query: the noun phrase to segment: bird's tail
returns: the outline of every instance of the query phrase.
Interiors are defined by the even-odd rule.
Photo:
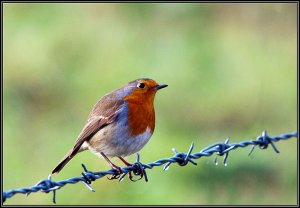
[[[60,172],[67,163],[79,152],[84,150],[86,149],[81,149],[79,145],[78,147],[71,149],[59,163],[52,171],[52,174]]]
[[[52,174],[60,172],[65,165],[74,157],[72,155],[71,157],[72,150],[68,152],[65,156],[59,163],[52,171]]]

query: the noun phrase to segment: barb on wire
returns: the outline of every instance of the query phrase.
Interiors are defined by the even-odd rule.
[[[248,155],[252,154],[253,150],[257,146],[261,149],[267,149],[270,143],[275,152],[279,154],[279,150],[276,147],[274,143],[281,140],[286,140],[292,138],[297,138],[299,133],[295,132],[287,133],[281,135],[275,136],[268,136],[266,131],[263,131],[262,135],[258,136],[255,140],[251,140],[238,143],[229,144],[229,138],[226,139],[225,142],[221,142],[213,144],[205,148],[198,152],[191,154],[194,147],[194,143],[192,143],[187,153],[179,152],[173,147],[173,151],[175,154],[173,157],[160,159],[154,162],[148,164],[144,164],[140,162],[139,154],[137,154],[137,161],[130,166],[125,167],[121,169],[121,173],[119,177],[115,177],[122,181],[126,175],[132,172],[136,175],[140,175],[145,176],[145,180],[147,183],[148,179],[145,169],[151,169],[156,166],[160,166],[164,165],[164,170],[168,170],[168,169],[172,163],[176,163],[181,166],[185,166],[189,163],[196,165],[198,164],[192,159],[198,159],[202,157],[208,157],[214,154],[214,153],[219,156],[224,156],[223,163],[226,167],[229,151],[239,148],[243,148],[248,146],[252,146],[250,150]],[[90,190],[94,192],[96,191],[89,185],[94,181],[107,175],[114,175],[118,174],[116,170],[112,169],[107,171],[94,172],[88,171],[85,165],[81,164],[84,170],[81,177],[75,177],[60,181],[56,182],[51,180],[51,175],[46,179],[39,181],[36,185],[29,188],[23,188],[12,190],[4,191],[2,194],[2,202],[18,193],[24,194],[28,196],[31,192],[43,192],[48,193],[52,191],[53,193],[53,203],[56,203],[56,191],[61,188],[67,184],[74,184],[79,182],[83,182],[86,187]],[[217,157],[214,162],[217,166]]]

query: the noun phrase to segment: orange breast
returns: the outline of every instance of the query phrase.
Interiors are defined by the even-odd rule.
[[[151,135],[153,133],[155,126],[155,113],[154,109],[153,102],[140,102],[138,98],[133,99],[132,97],[129,99],[124,99],[128,101],[128,124],[131,131],[131,136],[135,136],[144,133],[147,129],[149,127],[151,131]]]

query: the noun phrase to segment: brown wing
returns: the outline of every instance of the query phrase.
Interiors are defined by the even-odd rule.
[[[83,143],[93,137],[93,135],[99,131],[99,130],[113,122],[116,118],[120,109],[121,109],[125,101],[119,100],[108,99],[111,97],[103,97],[102,99],[97,102],[89,116],[87,123],[79,135],[73,147],[67,154],[60,163],[56,166],[52,172],[53,173],[58,172],[77,154],[81,147]],[[103,98],[108,98],[106,99]]]
[[[109,119],[101,117],[101,116],[98,117],[94,116],[96,117],[91,117],[88,122],[84,127],[77,139],[70,155],[71,157],[75,155],[79,150],[83,143],[88,140],[98,131],[104,127],[109,124]]]
[[[78,137],[76,141],[72,151],[71,156],[75,155],[85,141],[89,140],[91,137],[101,129],[114,121],[118,113],[118,110],[123,106],[124,102],[119,100],[114,101],[107,98],[106,99],[102,99],[97,102],[89,116],[87,123]]]

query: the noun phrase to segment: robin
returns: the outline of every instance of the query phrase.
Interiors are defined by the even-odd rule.
[[[118,170],[119,174],[121,174],[120,168],[112,163],[107,157],[118,157],[125,165],[131,165],[123,157],[128,156],[137,152],[142,149],[149,140],[153,133],[155,126],[154,98],[157,91],[168,86],[164,84],[160,85],[152,79],[142,78],[130,82],[121,88],[107,94],[101,98],[94,106],[83,129],[79,135],[73,147],[61,161],[53,170],[52,173],[58,173],[76,154],[86,150],[89,150],[96,155],[105,159],[110,165],[114,169]],[[116,178],[115,174],[111,179]]]

